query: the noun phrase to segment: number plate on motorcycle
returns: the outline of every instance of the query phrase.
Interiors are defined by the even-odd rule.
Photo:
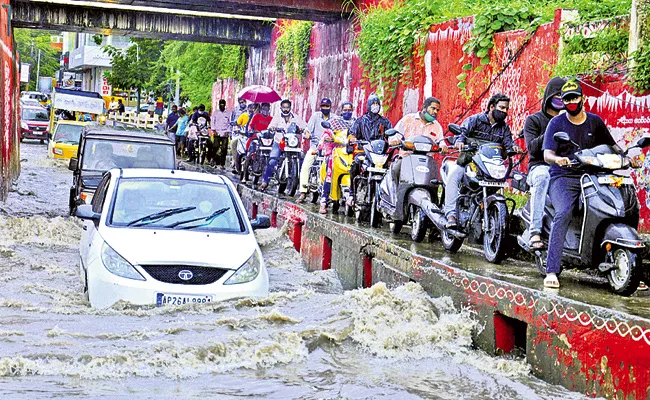
[[[272,147],[268,147],[262,146],[259,148],[261,151],[271,151],[272,149]]]
[[[486,181],[480,181],[478,182],[480,186],[489,187],[506,187],[507,185],[507,183],[506,182]]]
[[[388,170],[384,168],[370,167],[369,167],[368,166],[367,171],[371,172],[384,173]]]
[[[302,150],[298,148],[285,147],[284,151],[287,152],[299,152]]]
[[[632,185],[634,180],[630,177],[610,176],[602,176],[598,177],[598,184],[604,184],[616,186],[619,186],[623,184],[628,185]]]

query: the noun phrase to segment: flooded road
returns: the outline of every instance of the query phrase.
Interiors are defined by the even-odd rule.
[[[67,217],[67,197],[71,178],[65,164],[45,159],[45,145],[22,144],[22,176],[5,204],[0,204],[0,332],[0,398],[139,398],[310,399],[525,399],[583,398],[558,386],[549,385],[533,377],[522,359],[491,357],[471,346],[471,332],[480,328],[470,311],[455,309],[450,298],[431,298],[415,283],[389,289],[381,283],[365,290],[343,291],[333,270],[308,273],[302,268],[300,259],[281,229],[262,231],[257,235],[270,273],[271,294],[265,299],[240,299],[219,303],[158,308],[118,303],[106,310],[95,310],[85,301],[79,277],[78,246],[82,226],[76,219]]]

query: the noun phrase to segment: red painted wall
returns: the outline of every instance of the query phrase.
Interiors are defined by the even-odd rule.
[[[17,56],[9,24],[9,0],[0,0],[0,23],[0,74],[1,78],[0,94],[0,200],[5,200],[12,179],[18,176],[20,170],[18,130],[20,125],[18,109],[19,83]]]

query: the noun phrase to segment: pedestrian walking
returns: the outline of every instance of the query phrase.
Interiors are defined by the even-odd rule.
[[[226,109],[226,103],[225,99],[221,99],[218,104],[218,109],[213,112],[211,119],[211,128],[214,133],[214,144],[216,156],[215,165],[225,170],[225,165],[228,148],[228,142],[230,131],[230,124],[232,117],[232,112]]]

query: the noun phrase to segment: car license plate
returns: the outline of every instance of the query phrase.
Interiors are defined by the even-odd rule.
[[[203,304],[212,302],[212,296],[206,295],[192,295],[174,294],[156,293],[156,306],[171,305],[198,304]]]
[[[479,185],[481,186],[488,187],[505,187],[507,186],[506,182],[486,181],[479,181]]]
[[[634,180],[630,177],[610,176],[601,176],[599,177],[598,178],[598,183],[602,184],[606,184],[610,185],[619,186],[622,184],[628,185],[632,185]]]

